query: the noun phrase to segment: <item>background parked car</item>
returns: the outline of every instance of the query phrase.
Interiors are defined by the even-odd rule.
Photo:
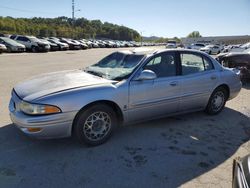
[[[200,50],[200,49],[205,47],[205,44],[199,43],[193,43],[195,44],[191,44],[191,46],[189,48],[191,49]]]
[[[172,40],[169,40],[166,45],[166,48],[177,48],[177,44],[176,41]]]
[[[221,48],[219,46],[215,45],[208,45],[203,48],[200,48],[200,51],[207,52],[205,53],[212,54],[219,54],[221,52]]]
[[[5,52],[3,51],[7,51],[7,49],[5,45],[4,44],[0,44],[0,53]]]
[[[25,45],[26,49],[33,52],[48,52],[50,49],[50,45],[44,42],[43,42],[37,38],[33,36],[18,36],[20,35],[12,37],[17,41],[17,42],[22,44]]]
[[[81,45],[78,43],[73,42],[69,39],[64,38],[60,38],[60,42],[65,43],[69,45],[69,49],[72,50],[80,50],[81,49]]]
[[[220,57],[216,59],[223,65],[223,66],[231,68],[236,68],[240,70],[241,74],[240,74],[242,82],[245,83],[250,81],[250,49],[249,49],[243,52],[233,53],[229,53],[222,56],[218,56]]]
[[[59,39],[46,39],[51,43],[56,44],[58,46],[59,50],[68,50],[69,49],[69,45],[65,43],[60,42]]]
[[[5,45],[7,49],[8,52],[22,52],[26,51],[26,49],[24,45],[17,42],[9,38],[5,37],[0,37],[0,43]]]
[[[59,46],[57,44],[53,43],[52,43],[46,39],[45,38],[43,39],[39,38],[39,40],[49,45],[50,47],[50,51],[58,51],[59,50]]]
[[[82,50],[83,49],[84,50],[90,48],[88,46],[84,41],[80,40],[74,40],[72,41],[76,41],[75,42],[80,44]]]

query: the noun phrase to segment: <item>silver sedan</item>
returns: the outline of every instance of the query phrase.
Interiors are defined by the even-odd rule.
[[[168,116],[185,113],[205,110],[208,114],[213,115],[217,114],[222,111],[227,101],[237,96],[241,89],[241,84],[239,75],[239,71],[223,67],[215,60],[205,53],[193,50],[181,50],[177,49],[169,50],[160,50],[156,51],[139,49],[139,50],[124,51],[112,53],[97,63],[91,66],[81,70],[74,70],[51,73],[38,76],[23,82],[13,88],[12,95],[9,106],[10,116],[13,122],[21,131],[30,136],[38,138],[55,138],[68,137],[72,135],[76,136],[81,143],[85,143],[91,145],[98,145],[104,143],[111,135],[117,126]]]

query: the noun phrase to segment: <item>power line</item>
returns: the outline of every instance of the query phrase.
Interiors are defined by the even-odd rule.
[[[63,14],[65,13],[53,12],[49,12],[35,11],[23,9],[19,9],[5,6],[0,6],[0,9],[5,9],[21,12],[38,13],[47,14],[55,13],[59,14]]]

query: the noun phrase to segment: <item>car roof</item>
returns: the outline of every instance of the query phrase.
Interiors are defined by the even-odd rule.
[[[198,50],[192,49],[182,49],[184,48],[176,49],[163,49],[147,48],[137,48],[135,49],[119,51],[121,53],[127,54],[144,55],[152,55],[165,52],[188,52],[204,54],[206,55],[207,54]]]

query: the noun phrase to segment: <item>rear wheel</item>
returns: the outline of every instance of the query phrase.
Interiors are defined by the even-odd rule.
[[[117,125],[118,121],[116,115],[116,114],[112,108],[106,105],[101,104],[97,104],[86,109],[79,113],[76,119],[74,126],[74,134],[79,142],[94,146],[102,144],[108,140],[112,134],[112,133]]]
[[[225,88],[221,87],[220,87],[216,89],[212,94],[209,100],[208,104],[206,108],[206,112],[211,115],[215,115],[219,113],[223,110],[224,107],[228,97],[228,93]]]

